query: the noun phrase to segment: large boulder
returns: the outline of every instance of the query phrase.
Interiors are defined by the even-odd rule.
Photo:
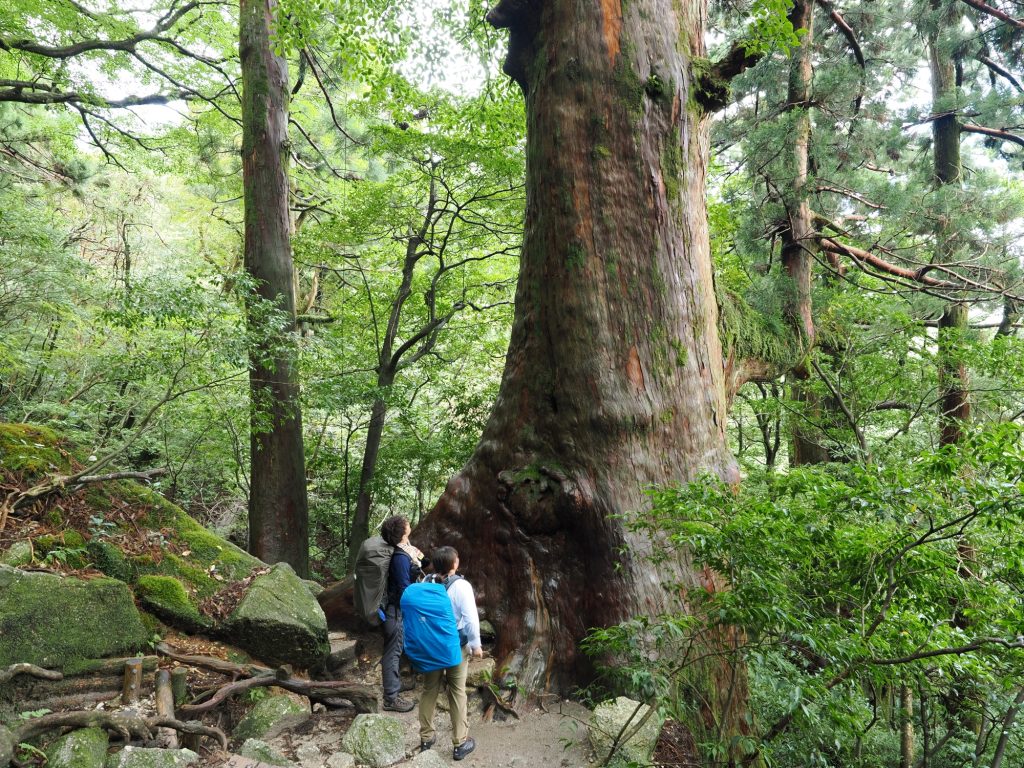
[[[233,643],[243,648],[254,656],[270,664],[289,664],[307,669],[321,664],[330,652],[326,619],[322,609],[303,582],[287,563],[278,563],[268,572],[254,579],[245,595],[222,627],[223,633],[231,637]]]
[[[592,745],[599,760],[604,760],[611,748],[612,744],[625,727],[630,731],[646,716],[650,714],[636,733],[619,746],[614,757],[608,764],[612,768],[624,767],[633,764],[649,765],[663,724],[663,719],[655,712],[650,712],[650,707],[624,697],[619,697],[613,701],[606,701],[597,706],[591,718],[589,732]]]
[[[401,722],[394,718],[378,714],[358,714],[342,741],[342,747],[356,758],[356,762],[376,768],[385,768],[405,758],[404,727]]]
[[[289,695],[274,695],[259,700],[237,725],[233,733],[234,737],[241,741],[252,739],[271,739],[285,729],[302,723],[310,717],[310,712]]]
[[[85,580],[46,573],[23,571],[0,565],[0,668],[19,662],[29,662],[43,667],[65,669],[82,660],[134,653],[144,646],[149,639],[128,587],[122,582],[107,578]]]
[[[329,756],[325,762],[326,768],[356,768],[355,757],[347,752],[335,752]]]
[[[106,731],[100,728],[87,728],[72,731],[53,742],[45,750],[47,768],[104,768],[107,756],[108,738]]]

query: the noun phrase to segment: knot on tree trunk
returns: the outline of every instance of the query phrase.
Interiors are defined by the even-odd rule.
[[[565,520],[571,520],[583,509],[593,503],[593,493],[587,489],[583,483],[571,477],[563,469],[539,463],[534,463],[514,470],[505,470],[499,473],[500,499],[513,515],[522,531],[530,535],[552,535],[563,529]]]

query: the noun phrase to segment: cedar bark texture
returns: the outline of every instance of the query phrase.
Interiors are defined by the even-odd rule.
[[[592,667],[576,646],[588,629],[670,609],[676,582],[690,589],[719,589],[715,576],[697,571],[682,558],[657,571],[642,555],[656,544],[628,531],[621,516],[644,515],[649,486],[685,482],[706,471],[732,482],[739,478],[725,439],[726,401],[704,198],[708,148],[707,120],[692,96],[690,61],[703,54],[704,1],[641,0],[622,4],[616,0],[503,0],[487,18],[512,33],[505,71],[523,88],[527,107],[527,213],[513,329],[500,392],[477,449],[414,535],[416,542],[455,545],[480,602],[498,630],[496,654],[524,688],[566,691],[589,678]],[[744,675],[723,665],[708,672],[710,696],[705,719],[735,731],[746,699]]]
[[[290,233],[288,166],[288,73],[286,60],[274,53],[271,37],[276,3],[272,0],[241,0],[239,45],[242,73],[244,224],[244,262],[259,298],[274,305],[283,315],[283,321],[266,319],[265,305],[249,306],[249,327],[258,339],[250,350],[251,434],[251,475],[249,504],[250,552],[267,563],[288,562],[302,578],[308,575],[308,517],[298,379],[294,364],[294,349],[287,337],[295,331],[295,308]]]

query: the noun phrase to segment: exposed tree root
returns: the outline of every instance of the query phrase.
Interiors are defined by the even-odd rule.
[[[148,741],[153,738],[153,730],[158,727],[172,728],[178,731],[215,738],[223,749],[227,746],[227,737],[221,730],[195,721],[184,722],[169,718],[158,717],[146,719],[123,714],[97,711],[79,711],[51,714],[30,720],[12,730],[0,726],[0,768],[6,768],[13,760],[17,745],[43,733],[61,728],[102,728],[116,733],[126,742],[133,740]]]
[[[179,654],[165,642],[156,646],[157,653],[185,664],[213,670],[233,677],[234,681],[223,686],[212,693],[206,691],[203,702],[178,707],[182,714],[195,715],[210,711],[227,699],[244,691],[259,687],[277,686],[330,706],[338,706],[340,699],[349,700],[358,713],[378,712],[376,692],[369,687],[341,681],[313,681],[292,677],[290,668],[282,667],[275,670],[257,665],[241,665],[210,657]]]
[[[0,671],[0,684],[7,682],[20,674],[24,674],[43,679],[52,680],[63,680],[63,674],[58,671],[45,669],[29,663],[16,663]]]

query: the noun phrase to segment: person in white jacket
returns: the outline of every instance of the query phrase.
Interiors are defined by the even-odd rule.
[[[453,609],[462,647],[462,660],[459,665],[424,674],[424,692],[419,701],[420,749],[425,751],[433,746],[436,740],[433,718],[442,679],[446,682],[450,716],[452,721],[453,760],[462,760],[476,748],[475,740],[468,735],[468,712],[466,682],[470,655],[481,658],[483,654],[480,636],[480,621],[473,589],[469,582],[457,574],[459,559],[457,551],[453,547],[443,546],[430,553],[436,579],[445,586]]]

